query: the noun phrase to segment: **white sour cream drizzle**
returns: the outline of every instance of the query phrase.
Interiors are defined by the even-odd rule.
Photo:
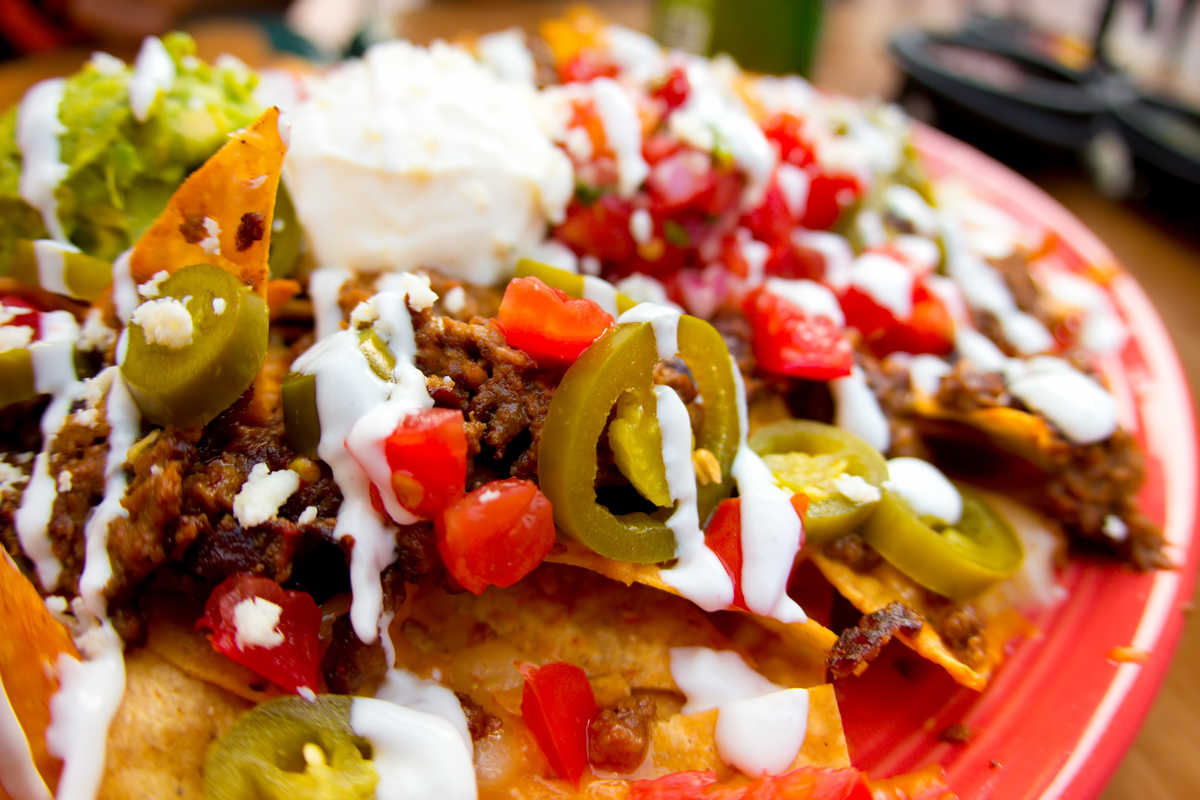
[[[310,274],[308,292],[312,301],[316,340],[321,340],[338,331],[344,318],[338,299],[340,288],[351,278],[351,273],[346,269],[328,267],[315,270]]]
[[[855,260],[851,269],[850,282],[852,286],[870,296],[875,302],[891,311],[897,319],[904,320],[911,316],[915,275],[912,270],[890,257],[875,253],[864,253]]]
[[[140,413],[117,367],[109,367],[104,372],[109,374],[105,379],[111,381],[107,396],[106,419],[110,427],[105,465],[105,494],[100,504],[93,509],[85,525],[85,565],[79,580],[79,594],[89,612],[100,620],[104,618],[107,606],[102,592],[113,574],[107,547],[109,526],[115,518],[129,515],[121,503],[127,484],[124,467],[128,453],[140,433]],[[99,375],[92,380],[103,380]]]
[[[714,740],[721,758],[751,777],[784,772],[795,759],[806,737],[809,705],[808,692],[804,689],[788,689],[772,683],[749,667],[738,653],[698,647],[682,647],[669,650],[671,677],[688,698],[682,712],[688,714],[719,709]]]
[[[69,296],[73,295],[66,283],[65,274],[65,253],[80,253],[79,248],[70,243],[53,240],[37,240],[32,243],[38,274],[38,283],[43,289],[60,294]]]
[[[932,464],[921,459],[910,457],[888,459],[888,480],[885,487],[901,496],[919,516],[930,516],[949,525],[956,525],[961,519],[963,507],[962,497],[955,486]]]
[[[803,279],[789,279],[773,277],[767,279],[765,283],[766,290],[794,304],[809,316],[826,318],[841,326],[845,324],[844,315],[835,295],[825,286],[814,281]]]
[[[1102,441],[1112,435],[1117,427],[1116,403],[1111,394],[1092,378],[1080,372],[1063,360],[1048,356],[1040,356],[1023,362],[1015,360],[1010,361],[1004,370],[1007,387],[1010,393],[1031,409],[1042,414],[1061,431],[1066,438],[1077,445]]]
[[[927,354],[921,354],[911,358],[908,365],[910,383],[913,388],[925,395],[932,396],[937,394],[942,377],[949,374],[952,370],[949,364],[939,357]]]
[[[319,457],[329,465],[343,496],[334,532],[335,539],[354,537],[350,568],[353,597],[350,615],[356,635],[365,643],[375,642],[382,606],[381,572],[395,559],[394,531],[373,509],[369,491],[373,476],[380,487],[390,487],[390,476],[380,443],[405,415],[433,406],[422,375],[412,363],[415,347],[411,321],[404,292],[380,292],[368,301],[376,320],[374,327],[392,351],[397,363],[392,381],[383,381],[372,370],[360,348],[357,330],[340,330],[320,340],[293,363],[293,371],[316,377],[316,402],[322,433],[317,449]],[[389,515],[401,522],[415,522],[415,518],[400,506],[392,492],[379,492]],[[331,301],[324,293],[337,295],[333,280],[326,285],[309,288],[315,306],[327,306]]]
[[[0,787],[15,800],[51,800],[51,795],[35,764],[28,740],[11,704],[2,681],[0,679],[0,762],[4,767],[0,772]]]
[[[590,275],[583,275],[583,297],[597,304],[615,319],[618,315],[617,298],[618,291],[614,285],[601,278]]]
[[[441,800],[475,800],[477,793],[471,749],[464,743],[459,730],[441,716],[374,698],[355,697],[351,702],[350,724],[355,733],[372,743],[373,763],[379,776],[375,794],[376,800],[408,800],[412,798],[437,798]]]
[[[645,179],[650,170],[641,153],[642,140],[640,119],[631,97],[618,83],[608,78],[600,78],[585,84],[591,94],[596,111],[602,123],[607,143],[616,157],[618,176],[618,192],[623,196],[631,196]]]
[[[143,42],[135,61],[133,73],[130,78],[128,90],[131,108],[135,117],[140,123],[147,119],[150,109],[160,92],[165,92],[175,80],[175,65],[159,37],[149,36]]]
[[[43,444],[35,459],[31,475],[14,518],[14,525],[23,550],[34,565],[43,588],[49,592],[57,582],[61,571],[61,563],[53,553],[47,530],[58,490],[56,477],[50,474],[50,450],[52,442],[64,423],[74,401],[81,396],[83,385],[76,377],[74,358],[74,344],[79,334],[78,326],[70,312],[57,311],[42,314],[43,338],[29,346],[33,366],[35,390],[39,393],[51,394],[51,399],[40,421]]]
[[[857,435],[878,451],[886,452],[890,445],[890,427],[875,395],[870,388],[860,367],[855,366],[850,375],[834,379],[829,383],[835,402],[835,425]]]
[[[812,231],[797,229],[791,235],[792,242],[799,248],[815,251],[821,255],[824,261],[824,282],[834,290],[839,292],[849,285],[851,268],[854,261],[854,254],[847,240],[839,234],[825,231]]]
[[[60,654],[57,666],[60,688],[50,701],[51,723],[46,732],[47,750],[64,761],[55,800],[94,800],[103,774],[108,728],[124,694],[126,680],[121,639],[106,620],[75,639],[86,660],[79,661],[66,654]]]
[[[61,162],[59,136],[67,131],[59,119],[59,109],[65,89],[65,79],[52,79],[39,82],[27,91],[18,107],[16,139],[22,158],[19,188],[20,197],[40,213],[44,226],[54,240],[66,241],[66,235],[57,214],[56,188],[68,173],[68,166]]]

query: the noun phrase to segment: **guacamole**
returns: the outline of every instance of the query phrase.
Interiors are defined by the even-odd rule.
[[[131,105],[130,86],[136,70],[109,56],[99,53],[80,71],[66,80],[57,116],[65,130],[59,137],[59,158],[67,172],[53,193],[65,237],[88,254],[110,261],[129,246],[165,207],[167,200],[189,172],[219,148],[230,132],[252,123],[262,111],[252,94],[258,79],[253,72],[232,58],[210,66],[195,57],[195,42],[185,34],[171,33],[161,40],[174,66],[174,77],[165,90],[156,93],[139,122]],[[0,116],[0,276],[9,272],[16,240],[48,236],[41,214],[20,197],[22,154],[17,142],[17,106]]]

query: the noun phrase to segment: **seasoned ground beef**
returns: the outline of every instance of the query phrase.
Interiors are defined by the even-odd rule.
[[[860,341],[856,344],[855,361],[865,375],[868,384],[878,399],[880,407],[889,423],[890,441],[887,453],[889,457],[909,456],[927,458],[928,452],[920,436],[917,424],[911,412],[912,395],[908,370],[905,365],[893,359],[877,359]]]
[[[643,695],[635,695],[621,699],[600,711],[591,721],[588,732],[588,759],[592,765],[601,769],[619,773],[632,772],[645,760],[650,741],[650,726],[656,714],[656,704],[653,698]]]
[[[882,563],[882,557],[863,538],[860,534],[853,531],[828,541],[822,546],[822,553],[828,557],[844,563],[856,572],[867,572]]]
[[[923,626],[923,621],[919,615],[898,602],[894,602],[883,608],[862,617],[857,625],[843,630],[827,658],[826,665],[832,678],[836,680],[855,674],[876,657],[896,633],[916,634]]]
[[[371,695],[384,680],[388,667],[384,649],[378,641],[368,645],[359,640],[355,634],[348,614],[340,617],[333,623],[331,637],[321,663],[322,672],[329,691],[338,694],[352,695],[361,694]]]
[[[473,741],[477,742],[499,731],[503,726],[502,720],[486,711],[468,695],[462,692],[455,692],[467,722],[468,730]]]
[[[1003,376],[999,373],[978,371],[965,362],[961,361],[954,366],[951,372],[942,377],[936,398],[940,407],[956,413],[967,413],[982,408],[1010,406],[1013,400],[1008,393]]]
[[[973,669],[979,667],[987,659],[986,642],[983,635],[984,624],[975,609],[968,605],[959,605],[948,599],[930,592],[927,593],[930,609],[930,622],[952,654],[962,662]]]

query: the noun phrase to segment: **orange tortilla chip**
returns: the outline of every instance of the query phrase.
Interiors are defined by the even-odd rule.
[[[658,566],[650,564],[637,564],[615,561],[596,554],[577,542],[567,540],[563,550],[553,552],[547,557],[547,561],[578,566],[627,585],[637,583],[678,596],[678,591],[663,581]],[[755,620],[788,641],[798,643],[815,649],[824,654],[828,653],[837,639],[837,635],[810,618],[802,623],[783,623],[769,618],[754,616]]]
[[[927,622],[914,637],[898,633],[898,638],[927,659],[942,666],[960,684],[976,690],[984,689],[993,671],[1003,657],[1004,648],[1008,641],[1028,628],[1028,623],[1015,611],[1002,612],[985,619],[983,633],[986,653],[982,663],[974,668],[963,662],[952,652],[929,622],[931,615],[925,591],[910,579],[885,562],[866,572],[857,572],[848,565],[815,552],[811,558],[825,577],[854,607],[865,615],[883,608],[893,602],[901,603],[923,617]]]
[[[977,431],[985,436],[987,440],[1003,451],[1019,456],[1040,467],[1049,467],[1054,465],[1054,456],[1068,446],[1062,438],[1046,420],[1035,414],[1015,408],[1001,407],[983,408],[965,412],[956,412],[939,405],[934,398],[917,393],[912,406],[919,416],[929,419],[944,420],[960,424]]]
[[[722,781],[738,774],[719,757],[714,738],[718,712],[714,709],[696,714],[679,714],[654,723],[652,733],[654,767],[664,772],[705,769],[714,771]],[[809,688],[808,726],[804,743],[789,769],[804,767],[845,768],[851,764],[834,689],[829,683]]]
[[[0,547],[0,617],[4,622],[4,631],[0,639],[0,690],[4,691],[26,737],[37,768],[51,788],[56,784],[62,763],[46,750],[45,732],[50,722],[50,700],[58,688],[56,665],[59,655],[64,652],[78,659],[78,653],[65,627],[51,616],[35,587],[26,579],[5,551]],[[0,788],[0,798],[6,795]]]
[[[280,136],[278,108],[271,108],[249,127],[236,133],[179,187],[160,216],[134,245],[129,268],[135,281],[144,282],[160,271],[172,272],[195,263],[210,263],[231,273],[265,297],[269,273],[268,258],[275,200],[286,146]]]

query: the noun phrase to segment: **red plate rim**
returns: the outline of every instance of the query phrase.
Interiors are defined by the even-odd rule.
[[[1137,430],[1148,457],[1147,486],[1142,505],[1162,525],[1177,569],[1139,575],[1111,563],[1087,562],[1072,565],[1062,579],[1073,594],[1056,608],[1038,615],[1034,624],[1046,625],[1043,641],[1022,641],[983,695],[952,691],[934,705],[913,705],[909,712],[930,714],[923,728],[903,738],[872,732],[860,702],[858,720],[849,708],[847,730],[854,750],[856,727],[864,738],[864,768],[886,774],[935,760],[945,764],[950,784],[966,797],[1093,798],[1100,793],[1133,740],[1163,680],[1183,627],[1182,607],[1191,598],[1200,551],[1196,507],[1200,490],[1195,419],[1190,393],[1177,353],[1161,319],[1136,280],[1120,269],[1110,250],[1070,212],[1032,183],[972,147],[920,124],[913,138],[932,174],[964,176],[974,191],[1025,225],[1056,234],[1065,263],[1077,269],[1092,266],[1116,272],[1108,292],[1132,335],[1120,358],[1104,364],[1125,417]],[[983,731],[968,745],[956,746],[937,740],[935,728],[962,719],[982,721]],[[1105,648],[1125,644],[1150,654],[1144,663],[1115,663],[1104,658]],[[1068,683],[1064,694],[1045,696],[1043,690],[1064,692],[1064,671],[1079,670],[1078,692]],[[1110,627],[1092,611],[1120,607]],[[988,753],[1006,751],[1018,762],[999,764]],[[1056,626],[1078,626],[1080,646]],[[1026,714],[1033,730],[1016,727]],[[1024,734],[1030,741],[1014,743],[1012,738]]]

